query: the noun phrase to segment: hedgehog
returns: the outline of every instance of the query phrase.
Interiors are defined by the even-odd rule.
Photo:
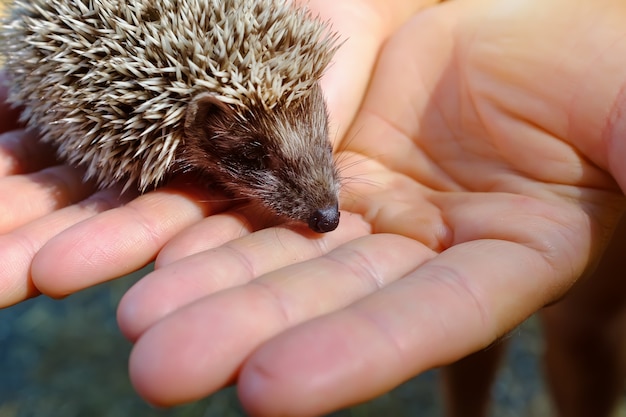
[[[338,200],[340,180],[328,134],[328,115],[319,80],[337,49],[337,34],[307,7],[285,0],[14,0],[11,13],[1,27],[0,46],[10,80],[9,102],[23,108],[22,122],[38,131],[42,139],[55,145],[62,160],[85,169],[85,178],[94,180],[102,188],[118,183],[136,186],[140,192],[159,186],[174,173],[197,171],[232,196],[259,203],[279,219],[305,224],[319,234],[334,230],[339,222]]]

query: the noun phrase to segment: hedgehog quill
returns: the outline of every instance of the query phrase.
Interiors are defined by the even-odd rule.
[[[305,8],[286,0],[15,0],[9,18],[3,23],[0,42],[10,80],[10,102],[23,107],[22,120],[39,131],[42,139],[56,145],[60,157],[74,165],[85,167],[87,179],[95,179],[102,188],[117,183],[135,184],[142,191],[160,184],[172,173],[199,170],[232,195],[256,200],[280,218],[307,224],[312,230],[321,233],[335,230],[339,221],[338,198],[340,182],[328,136],[328,118],[319,80],[337,48],[337,35]]]

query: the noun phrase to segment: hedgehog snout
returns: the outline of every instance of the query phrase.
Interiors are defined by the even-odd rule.
[[[310,229],[318,233],[326,233],[335,230],[339,224],[340,214],[337,204],[331,206],[315,210],[309,217],[308,225]]]

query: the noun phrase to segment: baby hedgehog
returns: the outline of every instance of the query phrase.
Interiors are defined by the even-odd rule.
[[[120,181],[136,185],[143,191],[162,182],[172,172],[199,170],[233,195],[258,201],[278,217],[305,223],[316,232],[334,231],[339,221],[338,199],[339,181],[328,136],[327,112],[318,81],[336,49],[336,35],[306,8],[281,0],[14,0],[12,14],[3,25],[0,43],[10,78],[10,102],[25,108],[22,116],[29,126],[38,128],[44,140],[56,144],[60,156],[72,164],[86,167],[86,176],[104,187]]]

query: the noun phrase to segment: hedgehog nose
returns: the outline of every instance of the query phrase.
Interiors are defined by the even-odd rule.
[[[309,219],[308,225],[310,229],[318,233],[324,233],[332,231],[336,229],[339,223],[340,213],[337,205],[335,205],[320,209],[317,210],[312,213]]]

